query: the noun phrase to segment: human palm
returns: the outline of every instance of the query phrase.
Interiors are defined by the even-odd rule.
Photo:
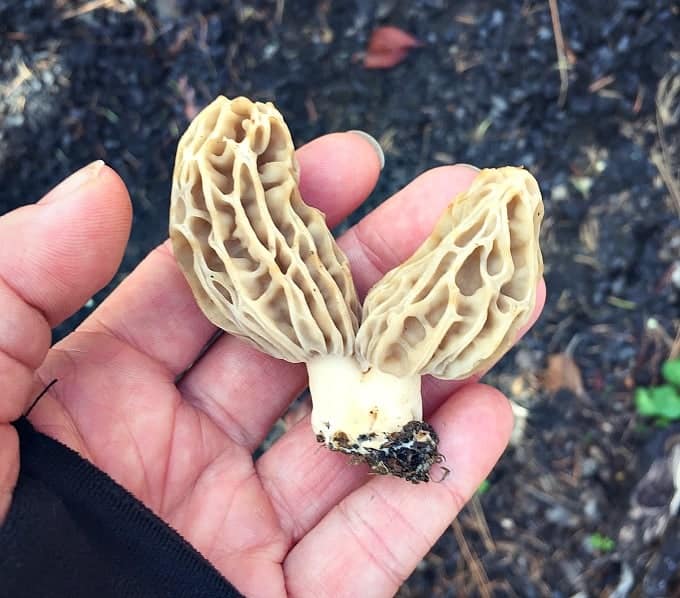
[[[6,392],[0,406],[0,522],[8,508],[18,469],[17,434],[9,422],[21,415],[47,381],[59,379],[30,414],[34,426],[80,453],[130,491],[177,530],[241,591],[249,596],[383,596],[393,594],[463,506],[496,461],[508,441],[512,418],[507,402],[499,392],[473,381],[462,384],[425,379],[423,389],[426,414],[441,436],[440,449],[451,473],[439,483],[413,485],[398,479],[370,476],[364,466],[350,466],[347,458],[318,446],[307,417],[293,426],[262,457],[253,456],[272,426],[306,384],[305,367],[275,360],[224,334],[203,352],[216,330],[199,311],[166,243],[154,250],[76,331],[49,350],[49,329],[71,314],[111,278],[122,256],[130,225],[130,204],[124,185],[112,170],[97,163],[61,184],[36,205],[21,208],[0,218],[0,377]],[[357,288],[361,296],[384,272],[409,256],[424,239],[444,206],[476,176],[472,168],[442,167],[421,176],[344,235],[339,242],[350,259]],[[298,150],[303,198],[325,212],[333,226],[367,197],[379,175],[379,160],[367,142],[352,134],[334,134],[319,139]],[[535,319],[545,296],[541,286]]]

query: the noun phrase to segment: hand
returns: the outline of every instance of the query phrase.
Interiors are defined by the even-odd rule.
[[[426,379],[423,388],[426,415],[441,437],[440,449],[451,472],[441,483],[413,485],[398,479],[368,476],[364,466],[349,466],[347,456],[327,451],[317,444],[307,418],[290,429],[275,445],[255,461],[252,455],[279,416],[306,385],[305,367],[274,360],[224,334],[176,385],[176,377],[189,368],[215,331],[196,306],[167,242],[153,251],[76,331],[50,349],[50,329],[76,310],[111,278],[120,262],[129,231],[132,210],[124,184],[112,170],[100,163],[79,171],[38,202],[0,218],[0,368],[4,395],[0,407],[0,522],[7,512],[18,471],[18,442],[10,422],[26,411],[30,402],[53,377],[59,380],[30,413],[32,424],[77,451],[124,486],[183,535],[245,594],[256,596],[391,596],[447,527],[493,466],[508,442],[513,418],[507,401],[498,391],[473,381],[462,384]],[[476,172],[461,165],[427,171],[345,234],[339,242],[349,258],[360,296],[387,270],[407,258],[425,238],[449,199],[468,186]],[[366,198],[377,181],[380,161],[365,140],[353,134],[331,134],[298,150],[303,198],[324,211],[332,227]],[[546,293],[541,286],[535,320]]]

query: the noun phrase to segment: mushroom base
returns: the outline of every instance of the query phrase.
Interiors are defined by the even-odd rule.
[[[438,438],[431,426],[422,421],[422,403],[420,391],[420,376],[397,377],[374,368],[363,371],[353,356],[326,355],[317,357],[308,362],[309,384],[313,403],[312,424],[317,440],[332,450],[350,454],[355,463],[366,462],[374,473],[401,477],[414,483],[430,481],[430,466],[443,460],[437,449]]]
[[[386,441],[377,448],[362,446],[361,441],[351,446],[344,445],[342,437],[326,445],[332,450],[346,453],[352,455],[352,462],[356,464],[367,463],[373,473],[400,477],[413,483],[426,482],[430,481],[430,470],[433,464],[442,462],[445,458],[437,451],[439,437],[430,425],[422,421],[409,421],[401,431],[387,435]],[[317,436],[317,441],[325,443],[323,436]]]

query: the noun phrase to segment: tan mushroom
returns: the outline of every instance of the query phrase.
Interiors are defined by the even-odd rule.
[[[352,355],[360,307],[346,258],[338,248],[319,211],[303,203],[298,188],[298,170],[291,137],[281,115],[271,104],[255,103],[242,97],[231,100],[220,96],[195,118],[179,142],[174,170],[170,218],[170,234],[176,258],[190,285],[200,307],[215,325],[250,342],[269,355],[292,362],[305,362],[320,354]]]
[[[535,179],[525,170],[512,167],[482,170],[468,190],[457,197],[443,213],[430,236],[410,259],[385,275],[370,291],[364,302],[362,323],[357,336],[356,347],[359,360],[364,367],[373,366],[400,377],[418,374],[430,374],[440,378],[459,380],[484,370],[499,359],[510,347],[534,308],[538,281],[544,272],[539,243],[539,231],[543,213],[541,194]]]
[[[481,171],[470,189],[454,200],[422,247],[406,262],[388,273],[368,294],[362,313],[346,259],[335,242],[320,212],[303,204],[297,185],[298,173],[291,136],[280,113],[270,104],[219,97],[195,118],[179,143],[174,171],[169,229],[176,257],[202,310],[213,323],[275,357],[307,365],[313,405],[312,426],[319,442],[368,463],[375,472],[400,476],[414,482],[427,481],[432,464],[440,460],[435,431],[422,420],[420,377],[426,373],[449,379],[464,378],[493,364],[508,348],[531,313],[542,268],[538,237],[543,205],[537,183],[525,170],[514,168]]]

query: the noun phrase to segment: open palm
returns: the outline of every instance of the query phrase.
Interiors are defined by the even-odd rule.
[[[391,596],[445,529],[494,464],[507,443],[512,413],[500,392],[472,381],[466,384],[424,380],[425,412],[439,434],[450,473],[441,483],[413,485],[398,479],[369,476],[364,466],[350,466],[346,456],[328,452],[316,442],[306,417],[256,460],[253,454],[277,419],[307,384],[304,366],[287,364],[261,354],[235,338],[224,334],[197,360],[215,330],[197,308],[166,242],[154,251],[75,332],[49,350],[50,328],[72,313],[111,278],[120,261],[130,227],[130,205],[125,187],[113,171],[99,163],[59,186],[39,202],[0,218],[0,374],[7,399],[0,403],[0,522],[8,508],[18,469],[17,437],[9,422],[21,414],[43,385],[55,377],[58,381],[30,414],[32,423],[41,431],[71,447],[115,479],[183,535],[237,588],[249,596]],[[408,257],[423,240],[449,199],[469,185],[475,174],[471,168],[451,166],[426,172],[345,234],[339,242],[350,259],[357,288],[361,296],[383,273]],[[335,225],[366,198],[376,183],[380,167],[376,154],[360,136],[336,133],[314,141],[298,151],[304,200],[326,212],[329,225]],[[539,289],[539,308],[545,294]]]

